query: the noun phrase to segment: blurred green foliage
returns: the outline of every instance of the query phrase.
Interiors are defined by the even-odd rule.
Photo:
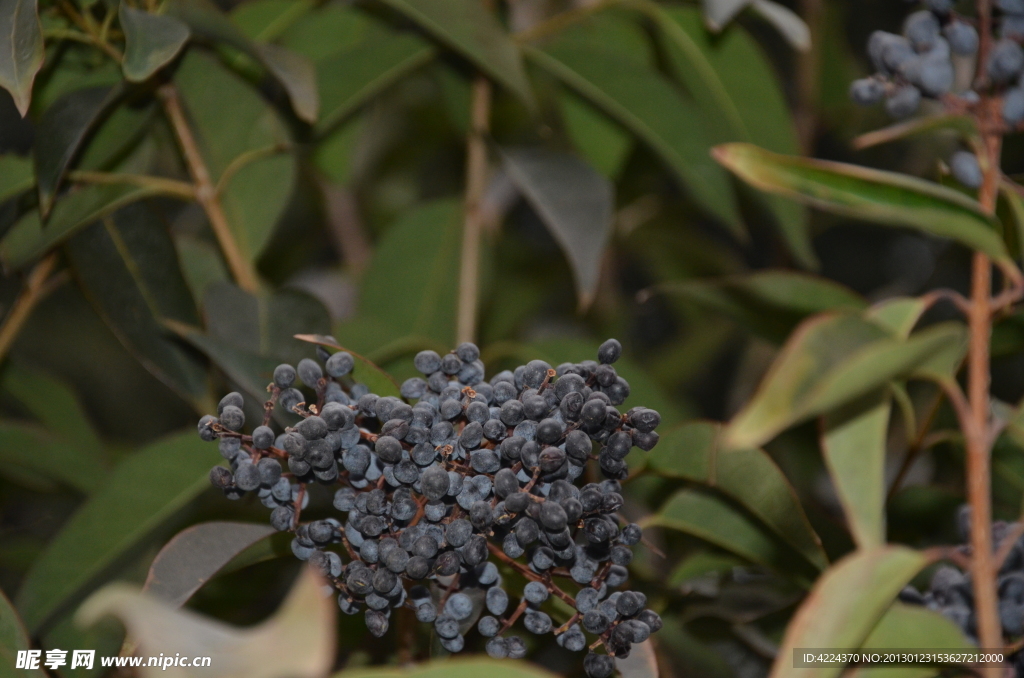
[[[855,162],[933,179],[958,136],[950,127],[855,152],[850,140],[886,122],[846,102],[847,82],[865,71],[861,48],[870,29],[897,27],[904,9],[884,0],[805,0],[791,9],[820,8],[808,53],[792,47],[794,24],[751,10],[720,17],[716,34],[693,2],[511,0],[489,9],[480,0],[294,0],[38,1],[0,1],[0,12],[21,13],[9,30],[28,50],[1,59],[0,118],[0,309],[10,343],[0,343],[0,582],[37,646],[119,647],[117,627],[82,633],[69,617],[86,595],[111,578],[141,582],[159,548],[177,531],[206,520],[265,521],[258,502],[225,503],[204,481],[216,457],[194,437],[194,421],[230,388],[242,391],[255,412],[274,365],[311,354],[295,334],[329,335],[400,380],[413,375],[412,356],[426,347],[445,352],[455,344],[464,222],[465,154],[474,78],[493,83],[480,271],[478,341],[493,372],[537,357],[556,363],[590,358],[601,339],[616,335],[627,349],[619,371],[634,387],[629,402],[659,409],[667,433],[627,485],[626,516],[659,526],[632,565],[635,581],[667,620],[657,646],[664,675],[764,676],[797,605],[819,573],[858,544],[892,542],[918,547],[954,541],[954,510],[963,498],[963,444],[934,382],[955,378],[961,332],[946,307],[866,309],[872,303],[943,287],[966,290],[970,252],[952,239],[1019,259],[1020,237],[969,230],[990,222],[945,193],[903,185],[920,202],[882,216],[890,228],[866,225],[867,213],[827,214],[744,185],[710,155],[716,144],[747,141],[773,152]],[[284,546],[264,539],[196,594],[189,605],[223,619],[250,624],[277,607],[297,568]],[[847,571],[828,570],[826,587],[866,635],[874,627],[880,642],[931,624],[950,647],[963,641],[939,620],[899,608],[857,609]],[[1009,315],[994,330],[993,394],[1004,404],[1024,396],[1021,321]],[[994,453],[996,516],[1017,517],[1024,492],[1019,430],[1011,426]],[[338,667],[394,662],[394,639],[372,640],[358,620],[342,618]],[[831,314],[803,339],[816,362],[786,367],[787,347],[761,390],[757,386],[795,327],[825,310]],[[921,566],[905,549],[891,547],[864,566],[874,576],[912,577]],[[533,660],[573,676],[580,664],[553,644],[531,647]],[[738,451],[721,444],[719,423],[737,415]],[[1010,173],[1024,164],[1024,147],[1010,141],[1003,166]],[[811,167],[795,162],[788,193],[804,191]],[[381,393],[394,386],[362,364],[356,374]],[[884,201],[890,188],[828,185]],[[948,223],[919,218],[922,206],[947,211]],[[922,446],[921,422],[944,434]],[[827,412],[822,456],[815,416]],[[837,469],[854,469],[848,484],[830,481]],[[429,653],[422,638],[405,657]],[[0,621],[13,619],[13,607],[0,604]],[[1006,204],[1008,224],[1020,206]],[[905,338],[916,322],[929,328]]]

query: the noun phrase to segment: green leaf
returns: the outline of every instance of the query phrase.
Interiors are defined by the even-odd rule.
[[[282,84],[287,92],[296,115],[302,120],[311,124],[316,122],[319,114],[320,104],[316,70],[312,62],[301,55],[278,45],[270,44],[262,44],[255,46],[262,62],[278,82]]]
[[[161,324],[164,319],[195,325],[199,320],[190,292],[181,274],[173,242],[154,208],[144,204],[135,204],[81,231],[68,241],[66,251],[79,283],[88,299],[125,348],[154,376],[193,405],[198,405],[207,390],[205,365],[167,333]]]
[[[751,401],[732,419],[725,433],[726,445],[732,447],[750,447],[762,444],[786,428],[815,415],[830,411],[872,391],[890,380],[909,373],[933,354],[958,342],[960,330],[953,324],[935,325],[916,334],[906,341],[894,337],[881,326],[850,313],[827,313],[808,319],[794,332],[775,360]]]
[[[8,363],[5,368],[0,387],[16,399],[41,423],[51,432],[67,441],[72,442],[77,449],[98,461],[104,458],[103,445],[82,408],[74,391],[64,384],[44,373],[29,369],[17,363]]]
[[[1015,258],[1024,258],[1024,195],[1019,192],[1020,188],[1016,183],[1004,178],[1000,184],[1000,196],[1008,207],[1010,221],[1014,227],[1012,240],[1016,243]]]
[[[580,308],[587,308],[593,300],[599,281],[601,265],[613,225],[614,187],[602,176],[574,155],[538,148],[506,148],[501,151],[505,171],[543,221],[563,250],[572,268]]]
[[[313,0],[256,0],[236,5],[231,12],[231,20],[251,39],[259,41],[268,41],[273,40],[289,29],[296,22],[307,16],[316,4]]]
[[[685,488],[672,496],[657,513],[645,521],[644,526],[658,526],[690,534],[744,558],[750,562],[767,566],[783,573],[793,572],[792,557],[785,546],[772,537],[754,520],[724,501],[712,495]]]
[[[380,322],[382,326],[389,329],[391,340],[412,335],[428,338],[446,346],[453,346],[456,306],[456,284],[453,276],[458,270],[461,228],[461,205],[455,200],[441,200],[407,211],[385,233],[378,244],[369,268],[363,277],[360,304],[362,314]],[[408,264],[414,261],[419,262],[414,267]],[[338,335],[344,337],[344,330]]]
[[[779,270],[766,270],[753,273],[719,278],[689,280],[662,284],[650,290],[676,295],[726,315],[753,332],[775,343],[783,341],[801,321],[813,314],[836,309],[862,310],[867,304],[861,296],[841,285],[825,278],[793,271]]]
[[[31,161],[12,154],[0,155],[0,204],[30,189],[34,183],[34,179]]]
[[[977,202],[955,190],[909,176],[840,163],[780,155],[746,144],[727,144],[714,148],[714,157],[745,181],[762,190],[791,197],[821,209],[889,226],[911,227],[934,236],[954,239],[971,248],[983,252],[1002,264],[1013,265],[993,218],[984,214]]]
[[[15,609],[1,590],[0,593],[0,660],[8,671],[13,671],[15,666],[18,652],[30,649],[31,645],[28,635]],[[46,678],[46,673],[41,669],[17,671],[17,674],[28,678]]]
[[[143,590],[153,594],[180,608],[197,590],[239,554],[257,542],[265,539],[276,532],[274,528],[265,524],[216,521],[193,525],[174,536],[160,551],[152,562]]]
[[[201,442],[193,429],[150,445],[121,462],[110,475],[105,486],[75,512],[36,560],[21,585],[16,601],[29,632],[35,634],[56,615],[89,589],[103,573],[207,487],[209,468],[217,458],[211,446]]]
[[[314,77],[312,66],[300,55],[290,53],[282,47],[272,47],[266,50],[267,45],[256,45],[210,0],[172,0],[166,4],[166,13],[184,22],[196,36],[209,41],[226,44],[240,51],[263,67],[286,92],[297,116],[306,122],[315,123],[318,111],[318,99],[312,84]]]
[[[33,80],[44,62],[44,42],[38,14],[37,0],[0,0],[0,65],[0,85],[10,93],[22,118],[27,114],[31,100]]]
[[[373,393],[382,396],[392,395],[396,397],[400,396],[400,385],[393,377],[371,360],[356,352],[337,343],[333,337],[322,335],[295,335],[296,339],[333,349],[337,351],[345,351],[351,354],[356,361],[366,368],[362,369],[357,365],[354,369],[352,375],[354,379],[367,385]]]
[[[600,172],[609,179],[615,179],[633,146],[633,139],[622,126],[568,88],[563,88],[558,97],[562,121],[575,148]],[[614,50],[618,58],[647,69],[654,64],[652,45],[647,33],[634,12],[621,12],[610,7],[581,18],[578,22],[561,30],[558,35],[559,44],[578,45],[585,49]]]
[[[890,606],[897,593],[931,560],[925,554],[900,546],[888,546],[869,550],[861,550],[839,561],[820,578],[789,624],[771,673],[772,678],[833,678],[840,675],[846,667],[839,665],[809,668],[794,668],[793,653],[794,648],[859,648]]]
[[[886,488],[885,473],[886,446],[891,407],[889,391],[885,387],[826,415],[822,426],[821,446],[824,459],[855,542],[860,549],[868,549],[882,545],[886,542],[885,509]]]
[[[440,41],[459,53],[492,78],[515,94],[532,111],[536,105],[526,74],[520,50],[503,28],[492,11],[476,0],[380,0],[386,5],[406,16]]]
[[[820,541],[810,524],[792,486],[772,459],[761,449],[722,449],[718,443],[721,426],[715,423],[700,421],[685,424],[667,432],[648,456],[648,469],[661,475],[702,483],[719,490],[746,508],[818,569],[824,569],[828,563]]]
[[[105,217],[121,208],[144,199],[161,195],[160,189],[126,184],[98,184],[80,187],[60,200],[44,228],[40,221],[38,211],[32,211],[23,216],[0,243],[0,260],[6,268],[19,269],[33,262],[51,248],[61,243],[85,226]]]
[[[184,105],[213,180],[217,181],[232,162],[244,153],[275,146],[290,146],[289,135],[274,111],[247,82],[225,69],[215,58],[197,51],[189,51],[176,74]],[[296,175],[296,161],[292,153],[281,153],[255,160],[240,168],[221,194],[223,206],[236,241],[245,257],[255,262],[269,241],[275,225],[286,207]]]
[[[101,86],[74,90],[60,97],[45,111],[40,121],[33,150],[41,210],[44,216],[49,215],[62,180],[66,172],[92,131],[120,98],[123,93],[123,88]]]
[[[101,488],[110,471],[101,460],[90,454],[73,440],[61,438],[37,425],[0,420],[0,459],[3,463],[69,486],[87,495]],[[11,478],[17,482],[17,478],[12,473]]]
[[[737,236],[742,237],[744,233],[728,177],[716,169],[708,153],[711,143],[695,104],[681,95],[667,80],[654,71],[621,58],[616,52],[574,45],[561,47],[557,43],[545,51],[529,48],[526,53],[530,60],[559,79],[636,135],[657,153],[702,207],[722,221]]]
[[[350,49],[361,42],[372,32],[390,30],[389,25],[358,9],[352,5],[330,3],[320,5],[315,12],[306,13],[297,19],[280,34],[279,43],[305,56],[318,64],[318,72],[323,61],[335,54]],[[255,23],[246,16],[260,6],[260,2],[249,2],[238,5],[231,16],[244,28]],[[293,7],[306,4],[285,0],[284,3]],[[264,30],[261,22],[259,29]]]
[[[717,37],[710,35],[703,22],[699,11],[694,8],[668,7],[664,9],[653,3],[644,3],[640,6],[654,19],[662,34],[674,73],[686,86],[700,109],[706,126],[716,143],[731,141],[747,141],[776,152],[794,154],[799,152],[799,141],[788,105],[770,61],[758,44],[742,26],[734,25]],[[818,264],[812,247],[806,210],[792,201],[774,196],[766,196],[768,206],[778,223],[782,235],[792,253],[802,265],[813,268]]]
[[[196,331],[187,331],[182,333],[182,338],[204,354],[236,384],[254,400],[261,403],[268,398],[266,387],[273,379],[274,368],[279,364],[279,360],[247,352],[228,342]]]
[[[826,415],[821,426],[821,445],[823,456],[855,542],[861,550],[881,546],[886,542],[886,494],[885,471],[891,403],[891,389],[882,387]],[[901,340],[907,338],[928,306],[924,299],[895,297],[871,307],[865,317],[881,325]],[[942,349],[925,360],[932,361],[949,350]]]
[[[250,353],[293,363],[310,355],[310,346],[293,338],[296,332],[319,334],[330,331],[330,316],[321,302],[305,293],[295,290],[282,290],[273,294],[253,295],[230,283],[218,283],[210,286],[203,300],[203,314],[208,334]]]
[[[333,597],[323,595],[324,580],[309,568],[304,568],[282,604],[270,618],[255,627],[238,628],[188,610],[183,610],[127,584],[112,584],[97,592],[84,603],[76,615],[76,623],[90,627],[103,617],[114,616],[121,620],[130,636],[138,645],[140,654],[151,656],[202,656],[220,658],[198,671],[178,670],[177,675],[205,674],[213,678],[278,678],[286,675],[295,678],[319,678],[327,674],[335,658],[335,618],[338,610]],[[146,665],[138,673],[144,678],[168,675],[163,667]]]
[[[632,147],[632,139],[621,127],[576,94],[567,90],[560,95],[558,99],[562,119],[574,147],[600,172],[609,179],[616,179]]]
[[[974,647],[955,623],[940,613],[922,606],[908,604],[896,601],[884,614],[864,641],[861,647],[868,649],[890,649],[923,647],[956,650],[966,650]]]
[[[122,68],[126,79],[132,82],[142,82],[175,58],[190,37],[190,32],[187,25],[174,17],[159,15],[135,9],[122,2],[119,11],[119,20],[125,35],[126,44]]]
[[[333,54],[318,64],[317,83],[322,103],[323,114],[316,128],[321,135],[333,129],[350,115],[392,84],[432,60],[437,52],[428,42],[413,34],[379,30],[373,32],[349,47]]]

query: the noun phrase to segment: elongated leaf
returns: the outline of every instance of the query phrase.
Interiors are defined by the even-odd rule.
[[[120,98],[123,91],[120,87],[99,86],[75,90],[60,97],[45,111],[40,121],[33,150],[40,205],[44,217],[50,213],[61,182],[71,163],[92,131]]]
[[[536,106],[519,49],[502,27],[493,13],[474,0],[380,0],[385,4],[409,18],[446,45],[456,51],[517,96],[530,110]]]
[[[848,313],[830,313],[811,318],[800,326],[783,348],[752,399],[731,421],[725,433],[727,446],[747,447],[760,445],[791,425],[812,416],[832,410],[871,391],[892,379],[909,373],[933,354],[959,341],[959,330],[953,325],[937,325],[916,334],[905,342],[894,337],[879,325]]]
[[[159,188],[134,186],[129,184],[98,184],[81,187],[65,197],[57,204],[45,227],[41,224],[38,211],[32,211],[23,216],[0,243],[0,259],[7,268],[19,269],[31,263],[51,248],[63,242],[82,228],[126,206],[144,199],[161,195]]]
[[[793,653],[794,648],[858,648],[888,609],[899,591],[930,561],[924,554],[899,546],[888,546],[854,553],[839,561],[819,579],[789,625],[771,672],[771,678],[832,678],[841,674],[845,667],[836,665],[810,668],[794,668]]]
[[[848,525],[858,547],[865,550],[885,544],[885,460],[887,436],[891,406],[888,390],[883,388],[879,392],[870,393],[863,398],[826,415],[823,426],[821,445],[824,458],[846,516]]]
[[[204,323],[210,335],[250,353],[293,363],[311,354],[310,346],[293,338],[296,332],[319,334],[330,331],[330,317],[322,303],[305,293],[295,290],[283,290],[274,294],[252,295],[230,283],[213,284],[207,291],[203,301]]]
[[[0,204],[26,191],[32,187],[34,180],[31,161],[15,155],[0,155]]]
[[[664,434],[658,445],[648,456],[648,469],[664,476],[680,478],[714,487],[741,504],[816,567],[820,569],[827,567],[827,560],[819,538],[811,527],[795,492],[782,472],[771,458],[761,449],[728,450],[720,448],[718,442],[721,426],[715,422],[688,422]]]
[[[855,542],[861,550],[883,545],[886,539],[885,500],[885,467],[889,422],[891,410],[891,389],[882,387],[825,416],[821,428],[821,445],[823,456]],[[900,339],[906,339],[928,306],[923,299],[896,297],[872,306],[864,316],[879,324]],[[949,349],[942,349],[936,355],[944,354]],[[936,360],[934,354],[925,361]]]
[[[317,67],[317,84],[322,102],[323,114],[317,128],[319,132],[324,133],[334,128],[351,114],[389,86],[433,59],[437,51],[427,42],[414,34],[374,32],[351,46],[326,58]]]
[[[715,31],[719,31],[726,25],[744,8],[750,4],[751,0],[703,0],[703,5],[705,17],[709,27]]]
[[[27,114],[31,99],[33,82],[44,61],[44,44],[42,30],[39,22],[37,0],[0,0],[0,85],[10,93],[19,112],[23,117]]]
[[[692,94],[702,114],[705,125],[715,142],[746,141],[779,153],[797,154],[800,149],[795,125],[787,103],[769,58],[742,26],[734,25],[714,39],[706,29],[696,8],[662,7],[653,3],[644,3],[640,6],[654,19],[664,38],[673,71]],[[793,201],[770,195],[765,198],[778,223],[782,235],[793,255],[804,266],[815,268],[818,261],[811,246],[806,208]]]
[[[771,0],[753,0],[750,7],[759,14],[781,34],[793,48],[802,51],[807,51],[811,46],[811,39],[810,30],[806,23],[798,15],[788,8]]]
[[[768,270],[750,274],[711,279],[699,279],[664,284],[650,290],[680,296],[730,317],[744,327],[773,342],[781,342],[803,320],[809,315],[835,309],[861,309],[865,307],[864,299],[851,290],[828,279],[792,271]]]
[[[896,650],[910,648],[930,648],[957,651],[967,651],[975,648],[951,620],[939,613],[924,607],[895,602],[886,612],[861,646],[866,650]],[[845,674],[849,678],[933,678],[941,674],[941,669],[934,666],[868,666],[855,667]]]
[[[99,314],[129,352],[136,356],[148,371],[187,401],[197,404],[206,393],[206,375],[203,363],[162,328],[163,319],[195,325],[199,320],[191,295],[181,274],[172,240],[155,212],[145,204],[135,204],[81,231],[69,240],[66,251],[84,292]]]
[[[115,564],[131,549],[143,540],[208,486],[208,470],[217,457],[212,447],[201,442],[193,429],[152,444],[121,462],[110,475],[105,486],[75,512],[33,564],[19,590],[16,603],[30,632],[35,634],[58,613],[94,584],[107,568]]]
[[[194,525],[179,533],[161,549],[151,565],[143,590],[153,594],[178,607],[182,606],[197,590],[240,553],[254,544],[275,533],[274,528],[264,524],[217,521]]]
[[[299,55],[288,52],[285,48],[272,46],[265,50],[266,45],[256,45],[209,0],[173,0],[166,5],[167,14],[185,23],[195,35],[206,40],[229,45],[242,52],[265,68],[287,93],[296,115],[308,123],[315,123],[318,112],[318,98],[312,86],[313,78],[312,67]]]
[[[1019,190],[1019,185],[1008,179],[1004,179],[1000,184],[1000,196],[1008,207],[1009,215],[1009,220],[1014,226],[1012,241],[1016,244],[1015,254],[1017,258],[1024,258],[1024,197]]]
[[[85,494],[90,494],[102,486],[109,472],[105,464],[89,454],[72,440],[65,440],[36,425],[6,421],[0,421],[0,458],[4,464],[29,471],[76,489]]]
[[[388,229],[378,245],[370,266],[363,278],[360,302],[360,313],[379,322],[381,326],[390,330],[389,340],[410,336],[426,337],[444,346],[453,345],[456,305],[456,287],[451,276],[458,271],[459,243],[461,228],[461,206],[455,201],[443,199],[406,212]],[[346,332],[343,325],[336,333],[344,341]],[[409,261],[418,261],[421,265],[409,266]],[[403,290],[402,294],[394,294],[397,289]]]
[[[751,562],[771,567],[781,572],[792,572],[793,560],[783,545],[773,538],[755,521],[722,500],[708,494],[688,489],[676,493],[645,524],[673,529],[690,534],[742,557]]]
[[[119,12],[119,20],[125,35],[126,45],[122,67],[126,79],[133,82],[140,82],[146,80],[158,70],[172,61],[177,55],[190,37],[190,31],[186,24],[171,16],[159,15],[135,9],[122,2]]]
[[[727,144],[714,149],[715,158],[745,181],[763,190],[795,198],[822,209],[886,225],[911,227],[931,235],[954,239],[1003,263],[1012,263],[992,218],[984,214],[977,202],[954,190],[901,174],[870,169],[846,164],[785,156],[769,152],[748,144]]]
[[[596,293],[604,251],[610,237],[613,224],[614,189],[611,183],[574,155],[540,149],[524,149],[503,149],[502,155],[506,172],[541,218],[563,250],[571,265],[581,308],[588,307]]]
[[[255,46],[262,62],[270,72],[286,89],[296,114],[300,119],[314,124],[319,116],[320,102],[315,69],[311,61],[299,54],[278,45],[270,44],[263,44]]]
[[[18,652],[30,649],[30,642],[25,629],[15,609],[4,593],[0,590],[0,660],[7,671],[14,672]],[[20,675],[26,678],[46,678],[46,673],[41,669],[16,671],[10,675]]]
[[[6,365],[0,387],[15,398],[41,423],[51,432],[74,444],[74,446],[98,462],[104,458],[103,445],[82,408],[75,393],[66,385],[48,375],[15,363]]]
[[[189,331],[182,334],[186,341],[204,354],[236,384],[257,402],[264,402],[267,398],[266,386],[273,380],[273,370],[281,361],[247,352],[228,342],[196,331]]]
[[[274,111],[247,82],[225,69],[215,58],[197,51],[186,54],[176,75],[185,107],[193,124],[203,155],[214,181],[218,180],[230,164],[242,154],[274,146],[289,146],[289,135]],[[250,162],[239,169],[222,193],[222,203],[234,236],[245,257],[255,261],[266,245],[291,193],[296,171],[295,157],[290,153],[280,153]]]
[[[525,52],[533,62],[565,83],[634,133],[655,151],[675,174],[702,207],[718,218],[739,237],[744,233],[727,177],[715,169],[708,155],[710,139],[695,105],[676,91],[670,83],[657,73],[622,59],[614,52],[574,45],[561,47],[557,44],[546,51],[530,48]]]
[[[257,0],[235,6],[231,12],[231,20],[251,39],[261,41],[273,40],[289,29],[296,22],[301,20],[309,14],[316,4],[313,0]]]
[[[568,89],[559,98],[561,117],[575,148],[600,172],[609,179],[616,178],[632,147],[632,140],[622,127],[597,110],[589,103]]]
[[[336,605],[331,597],[322,594],[323,580],[306,567],[275,615],[255,627],[237,628],[187,610],[182,610],[133,586],[122,584],[112,584],[97,592],[84,603],[75,617],[80,625],[91,626],[105,616],[114,616],[121,620],[143,655],[174,657],[178,655],[216,657],[209,666],[198,670],[177,666],[144,666],[139,673],[144,677],[188,678],[201,672],[215,678],[278,678],[285,675],[301,678],[319,678],[327,673],[334,659]]]
[[[562,121],[574,146],[585,159],[607,178],[615,179],[633,146],[633,138],[620,125],[571,90],[567,89],[558,97]],[[580,45],[585,49],[600,49],[614,51],[619,59],[628,61],[640,67],[651,67],[654,63],[652,45],[649,37],[634,13],[617,12],[613,7],[593,13],[559,32],[558,39],[560,44]]]

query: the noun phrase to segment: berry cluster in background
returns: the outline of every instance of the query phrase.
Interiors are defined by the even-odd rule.
[[[613,368],[622,348],[613,338],[599,347],[598,360],[552,366],[538,359],[485,380],[478,347],[466,342],[444,357],[431,350],[418,353],[414,365],[425,376],[404,381],[400,397],[379,397],[351,378],[355,359],[348,353],[317,349],[318,359],[276,367],[262,422],[246,435],[242,395],[231,392],[220,401],[217,417],[206,415],[198,423],[201,438],[217,442],[231,469],[215,465],[209,477],[231,499],[256,491],[277,530],[294,532],[292,552],[318,569],[339,590],[338,603],[345,614],[363,613],[368,630],[377,637],[386,634],[393,609],[410,608],[420,622],[431,624],[444,649],[459,653],[474,626],[491,657],[524,657],[528,648],[523,638],[507,633],[518,620],[531,635],[554,633],[561,648],[586,654],[583,667],[590,678],[605,678],[614,672],[613,657],[623,657],[662,626],[659,615],[647,608],[643,592],[613,590],[625,584],[633,546],[642,540],[642,528],[621,518],[621,481],[629,475],[626,459],[633,446],[650,451],[658,441],[659,413],[641,406],[620,412],[631,387]],[[314,485],[336,487],[332,506],[346,517],[301,522]],[[271,427],[275,407],[302,418],[279,433]],[[503,576],[527,580],[516,603],[503,586]],[[550,599],[558,599],[571,611],[560,625],[552,620]],[[578,485],[574,482],[599,470],[606,480]]]
[[[992,537],[994,553],[999,564],[997,585],[999,618],[1004,634],[1014,638],[1024,637],[1024,525],[995,520],[992,524]],[[965,563],[962,568],[951,565],[942,565],[934,571],[927,589],[922,592],[913,586],[905,586],[899,597],[903,602],[925,606],[942,614],[955,623],[973,644],[978,644],[978,632],[972,581]],[[960,509],[957,527],[964,544],[955,548],[965,559],[970,557],[970,532],[971,516],[970,507],[965,505]],[[1024,676],[1024,653],[1018,649],[1007,659],[1016,677]]]
[[[850,88],[851,99],[859,105],[872,106],[883,102],[887,113],[899,121],[918,112],[923,100],[936,100],[942,110],[953,113],[971,112],[981,104],[981,91],[995,94],[1004,131],[1015,130],[1024,120],[1024,4],[1024,0],[993,0],[993,18],[994,38],[984,57],[986,61],[979,70],[977,62],[981,52],[976,18],[957,14],[954,0],[927,0],[924,8],[906,17],[901,35],[880,31],[873,32],[868,43],[868,56],[877,73],[853,82]],[[982,185],[982,173],[976,154],[967,150],[958,150],[949,159],[950,173],[964,186],[975,190]]]

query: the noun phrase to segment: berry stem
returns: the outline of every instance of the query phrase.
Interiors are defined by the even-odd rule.
[[[489,133],[491,105],[491,84],[482,74],[473,81],[470,109],[471,123],[467,143],[466,178],[466,192],[464,204],[464,223],[461,248],[456,337],[458,342],[471,342],[475,338],[479,300],[479,280],[480,250],[484,218],[481,207],[488,176],[486,139]]]
[[[988,255],[977,252],[973,255],[970,303],[967,315],[969,330],[967,393],[967,413],[958,408],[967,449],[967,493],[971,511],[971,569],[977,617],[979,645],[984,648],[1002,647],[1002,631],[999,617],[992,547],[991,520],[991,444],[989,433],[990,342],[992,319],[992,265]],[[979,112],[979,125],[982,135],[984,178],[979,193],[979,201],[984,211],[994,216],[1001,172],[1000,161],[1002,138],[999,128],[1000,114],[997,100],[986,97]],[[979,53],[979,72],[983,71],[991,35],[991,21],[989,1],[979,0],[978,6],[981,28],[981,47]],[[983,675],[994,678],[1002,673],[1001,667],[983,668]]]
[[[504,562],[514,569],[523,576],[532,581],[538,581],[546,585],[550,593],[554,594],[575,609],[575,599],[555,585],[550,580],[543,577],[506,555],[499,547],[488,541],[488,550],[500,560]]]
[[[37,304],[65,278],[50,275],[57,263],[58,254],[52,253],[35,265],[28,275],[24,286],[0,326],[0,362],[5,357]]]
[[[258,279],[250,261],[243,256],[233,234],[219,199],[217,189],[212,182],[211,177],[183,110],[177,88],[170,82],[158,88],[158,96],[163,105],[165,112],[181,148],[186,165],[195,185],[195,197],[207,216],[222,253],[236,283],[243,289],[249,292],[256,292],[258,288]]]

